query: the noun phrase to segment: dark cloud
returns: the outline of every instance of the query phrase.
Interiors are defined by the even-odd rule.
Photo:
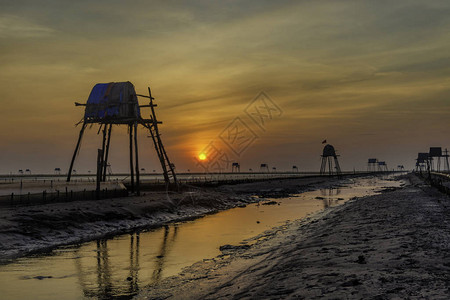
[[[314,162],[321,147],[312,145],[325,136],[339,144],[343,157],[363,157],[363,153],[386,152],[386,143],[399,150],[402,144],[408,145],[410,154],[427,143],[449,142],[445,134],[436,128],[443,128],[448,120],[449,41],[447,35],[450,26],[449,1],[255,1],[109,1],[2,1],[0,17],[0,89],[3,99],[12,103],[4,109],[1,137],[4,142],[3,152],[11,155],[1,157],[0,165],[10,166],[31,152],[24,148],[15,154],[14,149],[30,140],[36,150],[53,141],[54,145],[42,159],[42,163],[50,156],[70,156],[72,142],[78,134],[73,126],[83,113],[73,107],[73,101],[84,101],[95,82],[131,80],[140,93],[150,84],[157,99],[164,136],[182,168],[191,168],[191,158],[222,130],[228,121],[242,114],[245,107],[261,90],[267,91],[286,113],[257,141],[260,146],[248,151],[248,159],[268,157],[273,153],[281,152],[284,160],[305,161],[305,168],[316,169]],[[21,134],[12,134],[6,129],[12,126]],[[351,164],[364,165],[366,159]]]

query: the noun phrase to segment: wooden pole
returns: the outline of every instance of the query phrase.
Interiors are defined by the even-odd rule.
[[[99,200],[100,198],[100,182],[102,178],[101,175],[102,167],[103,155],[103,151],[102,149],[98,149],[97,164],[97,170],[96,189],[96,199]]]
[[[131,124],[129,124],[129,141],[130,159],[130,166],[131,184],[131,192],[134,193],[134,181],[133,162],[133,125]]]
[[[135,146],[134,144],[135,150],[135,163],[136,181],[136,193],[139,197],[140,193],[140,177],[139,168],[138,153],[138,149],[137,132],[138,124],[136,121],[134,124],[134,140]]]
[[[102,152],[101,163],[100,172],[99,177],[100,175],[100,181],[103,181],[103,170],[105,162],[104,160],[106,143],[107,130],[107,126],[108,125],[104,124],[102,140]]]
[[[110,144],[111,134],[112,128],[112,124],[110,124],[109,127],[107,139],[106,150],[104,157],[103,175],[103,177],[102,181],[106,181],[106,175],[107,169],[108,159]]]
[[[76,146],[71,162],[68,173],[67,180],[65,181],[70,182],[71,176],[72,171],[75,159],[79,150],[79,149],[84,131],[86,127],[86,125],[84,122],[83,124],[79,134],[78,140]]]

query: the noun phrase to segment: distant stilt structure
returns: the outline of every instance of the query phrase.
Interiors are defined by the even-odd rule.
[[[442,152],[442,148],[440,147],[430,147],[429,154],[429,159],[431,163],[430,167],[431,169],[431,171],[435,171],[439,172],[441,168],[441,157],[443,157]],[[435,161],[436,163],[433,162]]]
[[[275,168],[277,167],[272,167],[272,171],[275,173],[277,169]]]
[[[321,155],[322,159],[320,171],[320,175],[341,175],[341,171],[337,157],[338,157],[335,150],[333,146],[329,144],[328,144],[324,147],[323,151],[323,154]]]
[[[443,153],[443,155],[445,162],[445,169],[444,171],[448,173],[449,171],[450,173],[449,158],[449,152],[447,148],[446,148]]]
[[[268,165],[264,163],[265,164],[261,164],[260,167],[260,172],[262,172],[267,171],[265,172],[269,173],[269,169]]]
[[[162,123],[156,119],[155,108],[157,105],[153,103],[154,98],[152,97],[150,88],[148,88],[149,96],[136,94],[133,84],[129,82],[110,82],[112,83],[96,84],[92,90],[86,104],[75,103],[76,106],[85,106],[85,112],[84,117],[81,122],[81,128],[70,165],[67,177],[67,183],[71,178],[74,163],[80,148],[82,138],[87,125],[100,124],[98,133],[102,132],[102,145],[98,152],[99,154],[97,172],[97,177],[99,181],[105,181],[107,173],[110,169],[108,162],[112,128],[113,125],[126,125],[128,129],[129,141],[129,150],[131,191],[139,195],[140,191],[139,155],[138,150],[137,129],[139,124],[149,130],[156,151],[162,167],[163,173],[167,188],[171,186],[178,188],[174,165],[170,161],[161,140],[158,125]],[[141,117],[141,108],[150,108],[151,110],[149,119],[145,119]],[[149,99],[149,105],[139,105],[138,97],[143,97]]]
[[[374,158],[369,158],[368,160],[368,164],[367,171],[370,172],[376,172],[377,170],[378,159]]]
[[[383,172],[387,172],[388,170],[388,169],[387,165],[385,161],[378,161],[378,171]]]
[[[292,172],[299,172],[298,168],[295,164],[293,167],[292,165]]]
[[[450,171],[449,164],[449,152],[446,148],[443,152],[441,147],[430,147],[429,154],[430,167],[431,171],[435,171],[439,172],[443,171],[446,172]]]
[[[232,170],[233,174],[235,172],[240,172],[240,164],[238,162],[234,162],[233,164],[232,162]]]
[[[430,168],[429,153],[418,153],[418,156],[416,160],[416,171],[421,172],[429,170]]]
[[[398,165],[397,168],[398,171],[403,171],[404,170],[404,166],[402,165]]]

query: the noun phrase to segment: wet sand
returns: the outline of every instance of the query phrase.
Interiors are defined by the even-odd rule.
[[[255,238],[256,243],[250,246],[223,247],[223,255],[199,263],[185,269],[180,275],[169,278],[149,287],[139,295],[137,299],[450,299],[450,198],[425,185],[422,181],[413,175],[408,175],[409,184],[401,188],[389,189],[379,195],[352,200],[341,206],[328,209],[310,218],[294,221],[287,225],[269,231]]]

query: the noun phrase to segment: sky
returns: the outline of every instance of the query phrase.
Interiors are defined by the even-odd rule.
[[[412,170],[418,152],[427,152],[431,146],[450,147],[448,124],[450,116],[450,1],[263,1],[113,1],[16,1],[0,0],[0,88],[2,108],[0,122],[0,174],[16,173],[20,169],[29,169],[34,173],[52,173],[56,166],[67,172],[80,128],[75,126],[83,117],[83,108],[74,106],[74,101],[85,102],[95,83],[131,81],[139,94],[145,94],[149,85],[156,100],[162,138],[169,156],[179,172],[212,170],[212,151],[200,165],[197,158],[200,153],[216,149],[222,159],[216,163],[227,170],[231,161],[241,163],[241,170],[258,170],[261,162],[286,172],[295,165],[302,171],[319,171],[324,139],[337,149],[342,170],[365,170],[368,158],[384,159],[390,169],[400,164]],[[97,150],[102,144],[97,125],[87,130],[75,166],[79,174],[95,169]],[[113,127],[110,162],[113,172],[127,172],[129,166],[126,128]],[[148,171],[160,169],[148,132],[141,128],[139,132],[140,165]],[[232,130],[248,136],[229,136]]]

